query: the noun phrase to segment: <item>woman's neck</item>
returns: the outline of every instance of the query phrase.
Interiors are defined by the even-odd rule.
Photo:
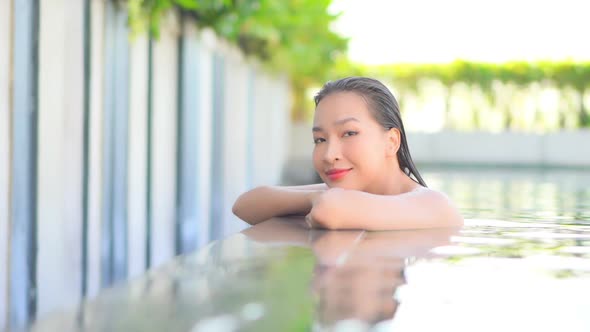
[[[396,195],[408,192],[413,190],[421,186],[413,180],[404,172],[400,169],[398,165],[391,167],[395,170],[393,172],[389,171],[390,176],[389,176],[384,179],[378,183],[379,187],[375,189],[373,193],[377,194],[386,195]]]

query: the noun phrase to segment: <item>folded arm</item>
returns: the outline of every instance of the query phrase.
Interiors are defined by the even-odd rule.
[[[457,209],[447,196],[439,192],[426,188],[421,188],[410,192],[398,195],[376,195],[355,190],[331,189],[318,196],[314,203],[309,215],[314,226],[333,229],[397,230],[404,229],[416,229],[463,226],[463,219]]]
[[[299,215],[304,216],[310,212],[314,198],[328,188],[324,183],[310,185],[285,187],[275,186],[263,186],[255,188],[241,195],[235,202],[232,210],[235,215],[252,225],[256,224],[274,217],[278,217],[292,215]]]

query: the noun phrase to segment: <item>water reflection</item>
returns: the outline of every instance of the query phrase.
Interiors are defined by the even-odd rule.
[[[364,324],[359,329],[392,319],[400,305],[394,295],[405,282],[404,269],[419,257],[435,257],[428,251],[434,247],[448,245],[455,232],[444,230],[367,233],[363,231],[332,232],[305,228],[303,219],[280,218],[268,221],[222,241],[216,242],[193,254],[181,257],[140,278],[101,293],[98,297],[72,311],[43,318],[32,327],[34,331],[284,331],[330,330],[346,323]]]
[[[437,256],[430,251],[435,247],[449,245],[452,236],[458,234],[458,229],[443,229],[389,232],[337,231],[309,230],[303,227],[302,222],[282,218],[273,220],[246,230],[243,233],[253,240],[267,244],[291,243],[311,248],[316,259],[311,284],[311,290],[315,297],[315,328],[321,330],[329,330],[355,321],[354,330],[368,328],[384,321],[393,319],[399,305],[395,295],[397,289],[406,283],[404,271],[407,265],[419,258],[431,258]]]

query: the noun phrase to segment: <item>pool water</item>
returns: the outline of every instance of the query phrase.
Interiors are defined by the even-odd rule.
[[[590,171],[579,170],[481,169],[431,170],[424,172],[430,186],[444,191],[452,197],[466,218],[466,224],[459,234],[451,238],[451,244],[432,249],[439,257],[432,259],[419,259],[407,268],[408,283],[400,295],[400,309],[393,322],[400,330],[507,331],[590,331]]]
[[[475,169],[471,168],[451,169],[436,169],[428,168],[423,172],[429,186],[448,193],[459,206],[465,218],[482,218],[500,220],[536,222],[546,222],[563,225],[570,223],[584,225],[590,225],[590,170],[574,169]]]
[[[442,229],[384,232],[308,230],[301,218],[276,218],[209,245],[192,254],[181,257],[138,279],[107,291],[76,309],[43,319],[32,328],[36,331],[391,331],[590,331],[590,172],[581,170],[477,169],[442,169],[428,168],[422,174],[430,187],[446,192],[456,203],[467,220],[463,229]]]

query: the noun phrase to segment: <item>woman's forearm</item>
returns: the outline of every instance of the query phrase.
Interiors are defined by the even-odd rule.
[[[330,229],[394,230],[451,227],[461,227],[464,221],[457,209],[444,194],[428,189],[422,189],[398,195],[377,195],[354,190],[331,189],[314,201],[313,211],[311,211],[311,219],[317,226]]]
[[[317,194],[322,190],[304,190],[294,187],[289,188],[274,186],[262,186],[251,190],[241,195],[235,202],[232,210],[234,214],[243,220],[253,225],[271,218],[276,217],[290,215],[305,215],[311,210],[312,202],[312,195]]]

